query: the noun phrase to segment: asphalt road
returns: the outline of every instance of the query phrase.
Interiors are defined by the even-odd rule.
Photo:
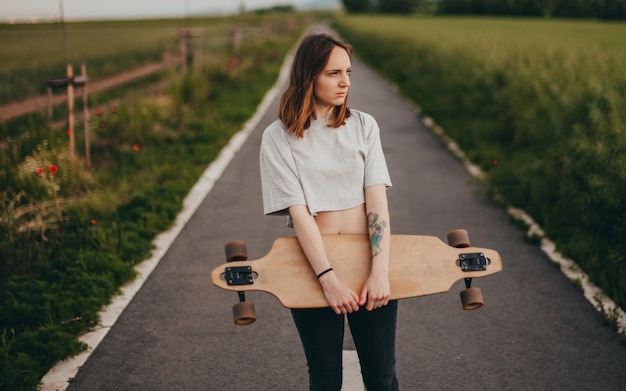
[[[382,131],[382,140],[394,186],[389,192],[392,231],[396,233],[438,235],[443,241],[447,232],[455,228],[467,228],[473,245],[497,249],[503,257],[504,272],[474,281],[482,289],[486,304],[480,311],[462,311],[458,294],[464,287],[460,281],[448,293],[400,301],[397,341],[397,367],[401,390],[618,390],[626,389],[626,345],[620,342],[616,333],[604,325],[601,316],[538,247],[524,242],[524,232],[512,224],[506,212],[484,196],[463,166],[420,121],[416,114],[390,86],[359,61],[355,59],[350,101],[351,107],[371,113],[377,119]],[[211,268],[224,262],[223,243],[233,239],[246,239],[251,259],[265,255],[276,237],[292,235],[283,218],[263,216],[257,152],[262,131],[275,117],[275,106],[269,110],[121,316],[75,377],[67,390],[307,390],[306,365],[300,343],[288,311],[267,293],[252,293],[247,296],[256,303],[258,322],[242,328],[232,324],[231,307],[237,300],[236,295],[212,287],[209,277]],[[344,345],[347,352],[353,349],[349,337]]]

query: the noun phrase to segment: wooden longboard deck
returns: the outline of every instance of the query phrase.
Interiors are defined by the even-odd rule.
[[[466,278],[479,278],[502,271],[502,260],[497,251],[478,247],[453,248],[434,236],[404,235],[392,235],[391,240],[389,277],[391,286],[391,299],[399,299],[447,292],[456,281]],[[245,291],[256,290],[271,293],[287,308],[315,308],[328,306],[320,285],[302,250],[296,237],[277,238],[268,254],[257,260],[238,261],[226,263],[215,268],[211,274],[212,283],[220,288],[233,291]],[[327,255],[338,278],[358,294],[369,274],[371,263],[371,247],[367,235],[323,235],[323,241]],[[252,285],[228,285],[223,276],[226,268],[250,265],[256,277]],[[460,254],[481,253],[491,261],[486,270],[465,272],[457,264]]]

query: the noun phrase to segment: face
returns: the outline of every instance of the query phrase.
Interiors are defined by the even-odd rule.
[[[350,85],[351,61],[347,51],[339,47],[334,47],[330,54],[329,59],[326,65],[322,71],[317,77],[314,83],[315,112],[316,118],[320,118],[326,115],[332,108],[343,104],[347,97],[348,90]]]

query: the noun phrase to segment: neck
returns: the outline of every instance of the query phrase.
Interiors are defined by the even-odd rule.
[[[322,107],[316,106],[313,112],[313,116],[315,120],[318,119],[323,118],[327,116],[332,112],[333,106],[324,106]]]

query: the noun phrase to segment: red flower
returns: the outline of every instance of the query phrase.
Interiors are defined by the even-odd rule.
[[[132,150],[135,152],[139,152],[140,150],[140,146],[137,144],[133,144],[132,146]]]
[[[42,167],[38,167],[35,171],[36,174],[40,176],[43,176],[44,170]]]
[[[93,217],[90,221],[91,224],[93,225],[97,224],[97,220],[94,218]]]
[[[70,137],[72,136],[72,129],[68,129],[67,132],[67,136]]]
[[[102,108],[98,108],[96,111],[96,115],[99,117],[101,117],[103,115],[104,111]]]

